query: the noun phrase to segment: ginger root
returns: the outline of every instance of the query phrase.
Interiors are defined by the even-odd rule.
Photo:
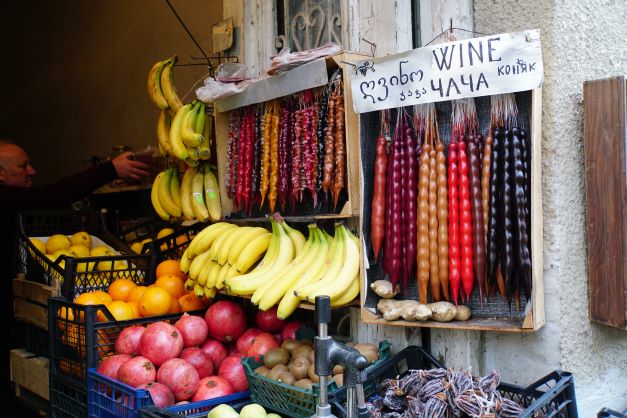
[[[400,300],[402,301],[387,299],[382,299],[378,302],[377,307],[382,314],[385,320],[392,321],[401,318],[408,321],[425,321],[431,317],[431,312],[425,305],[413,300]]]
[[[390,299],[397,295],[399,291],[399,287],[398,286],[394,289],[391,282],[386,280],[378,280],[370,284],[371,289],[381,298]]]

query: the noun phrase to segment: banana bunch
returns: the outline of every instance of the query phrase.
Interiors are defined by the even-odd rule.
[[[179,179],[178,170],[172,167],[158,174],[153,183],[151,193],[151,202],[159,217],[165,220],[174,220],[182,218],[187,220],[196,219],[204,223],[209,220],[216,221],[221,218],[221,210],[220,197],[217,179],[207,164],[196,167],[188,167],[183,176],[182,180]]]
[[[166,138],[158,133],[168,131],[167,117],[160,117],[157,128],[158,136],[161,146],[170,154],[186,162],[188,166],[197,167],[200,161],[210,159],[211,155],[210,147],[211,143],[212,117],[207,116],[205,103],[198,101],[181,106],[174,115],[169,125],[169,133]]]
[[[178,95],[174,84],[173,75],[174,66],[177,61],[177,57],[175,56],[154,64],[149,72],[147,83],[148,93],[151,100],[160,110],[170,110],[174,113],[182,107],[182,103]]]
[[[264,228],[260,227],[239,226],[224,222],[218,222],[207,227],[196,235],[182,256],[180,262],[180,269],[188,274],[188,278],[185,284],[186,289],[191,290],[199,297],[205,296],[211,298],[224,286],[224,279],[240,272],[245,272],[263,256],[269,248],[273,235]]]

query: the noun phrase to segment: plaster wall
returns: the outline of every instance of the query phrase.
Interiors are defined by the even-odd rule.
[[[603,405],[619,409],[627,407],[627,334],[623,331],[590,322],[588,312],[585,214],[582,83],[586,80],[627,74],[625,34],[627,26],[624,1],[616,0],[551,1],[475,0],[475,27],[477,31],[489,33],[509,32],[533,28],[541,30],[545,78],[543,89],[543,150],[544,264],[546,326],[536,333],[521,335],[485,333],[484,337],[482,366],[484,370],[500,368],[506,381],[528,383],[556,368],[574,372],[580,417],[592,417]]]
[[[9,137],[22,144],[28,151],[38,172],[36,182],[43,183],[84,168],[92,155],[107,157],[113,145],[126,144],[137,150],[156,143],[156,124],[159,112],[149,99],[146,90],[147,73],[155,61],[177,54],[181,63],[195,62],[189,56],[202,56],[164,1],[128,0],[92,0],[87,2],[34,0],[26,2],[3,2],[0,6],[0,37],[2,41],[3,63],[0,74],[3,84],[0,105],[0,137]],[[211,54],[211,26],[222,19],[222,0],[171,0],[172,4],[207,54]],[[189,100],[193,99],[192,84],[208,75],[206,66],[176,67],[175,80],[179,94]]]

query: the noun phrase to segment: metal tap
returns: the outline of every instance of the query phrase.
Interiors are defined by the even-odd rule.
[[[315,373],[319,376],[319,397],[315,415],[311,418],[320,417],[335,417],[331,411],[331,407],[328,403],[328,394],[327,390],[328,376],[332,374],[333,367],[341,364],[344,368],[344,385],[347,391],[347,418],[364,418],[368,416],[366,409],[363,388],[364,375],[362,371],[368,364],[367,359],[355,349],[332,339],[328,334],[328,325],[331,321],[330,297],[326,296],[317,296],[315,302],[315,319],[318,325],[318,335],[315,339],[314,344],[315,353],[314,364]]]

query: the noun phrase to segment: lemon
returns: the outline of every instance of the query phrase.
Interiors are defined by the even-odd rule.
[[[160,230],[157,235],[157,239],[160,239],[175,232],[174,229],[170,228],[164,228]]]
[[[81,231],[76,233],[70,238],[72,244],[75,245],[82,245],[90,249],[92,244],[92,239],[90,235],[86,232],[85,231]]]
[[[138,254],[142,254],[141,253],[143,246],[144,245],[140,242],[133,242],[135,243],[131,244],[130,249],[134,252]]]
[[[76,244],[69,247],[68,251],[74,255],[76,257],[89,257],[90,255],[90,250],[87,246],[80,244]]]
[[[71,241],[67,236],[59,234],[50,236],[46,243],[46,252],[50,254],[54,254],[56,252],[60,250],[67,250],[71,245]]]
[[[40,240],[35,238],[31,238],[30,240],[33,245],[38,250],[44,254],[46,254],[46,247],[44,243]]]

